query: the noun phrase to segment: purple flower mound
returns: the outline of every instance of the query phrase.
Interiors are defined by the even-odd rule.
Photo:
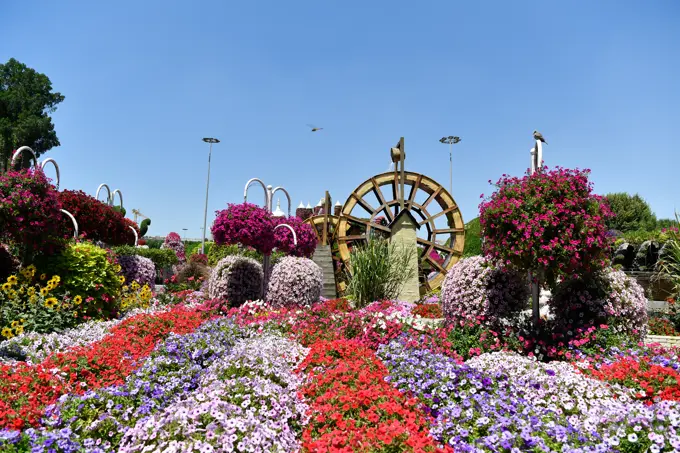
[[[266,298],[266,302],[276,307],[308,306],[319,301],[323,283],[323,276],[321,268],[309,258],[282,257],[274,267],[270,278]]]
[[[458,261],[447,274],[442,286],[441,297],[442,310],[448,321],[456,323],[474,323],[478,321],[485,325],[492,326],[498,323],[501,318],[509,317],[525,308],[528,302],[529,294],[526,278],[517,272],[507,269],[496,267],[484,257],[476,256]]]
[[[235,255],[225,257],[219,261],[211,273],[208,285],[208,292],[209,298],[213,299],[217,298],[227,300],[232,307],[239,306],[248,300],[257,300],[261,298],[263,274],[262,266],[255,259]]]
[[[584,326],[591,325],[607,324],[618,332],[624,333],[636,339],[643,339],[646,335],[648,326],[647,301],[644,290],[633,278],[629,277],[622,271],[609,268],[591,278],[587,279],[572,279],[561,282],[555,290],[549,304],[555,315],[556,322],[569,330]]]
[[[130,255],[128,256],[118,256],[118,262],[121,267],[121,273],[125,278],[125,284],[128,285],[135,281],[142,286],[147,284],[151,290],[155,290],[155,285],[156,271],[155,266],[152,260],[148,258],[136,255]]]

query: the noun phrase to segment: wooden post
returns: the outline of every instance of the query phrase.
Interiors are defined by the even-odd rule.
[[[404,141],[404,137],[401,137],[399,142],[400,156],[401,177],[400,186],[400,192],[399,196],[400,206],[400,211],[405,209],[404,195],[405,189],[405,171],[404,164],[405,156]]]
[[[324,207],[324,216],[322,232],[322,245],[328,245],[328,218],[330,207],[330,196],[328,191],[325,192]]]

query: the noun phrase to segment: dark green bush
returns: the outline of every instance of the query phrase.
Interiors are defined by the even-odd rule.
[[[478,217],[468,222],[465,226],[465,242],[463,256],[466,257],[474,256],[482,254],[481,227],[479,217]]]
[[[606,220],[606,225],[609,230],[618,230],[625,233],[638,230],[650,231],[656,228],[656,218],[647,202],[637,194],[632,195],[625,193],[610,193],[604,197],[615,216]]]
[[[178,263],[178,259],[173,250],[169,249],[162,249],[142,248],[125,245],[123,246],[118,246],[113,248],[113,250],[118,256],[129,255],[139,255],[151,259],[154,263],[157,270],[158,271]]]
[[[218,245],[214,243],[211,243],[211,248],[207,250],[208,260],[208,266],[214,266],[222,259],[228,256],[238,255],[254,259],[260,263],[263,263],[263,255],[257,251],[247,248],[241,249],[236,245]],[[285,256],[283,252],[274,251],[271,256],[271,265],[273,266],[280,257]],[[206,242],[206,250],[208,244]]]

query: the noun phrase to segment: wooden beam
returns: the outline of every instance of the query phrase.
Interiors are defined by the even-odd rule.
[[[433,230],[433,233],[437,234],[444,233],[464,233],[466,229],[462,228],[447,228],[445,229],[437,229]]]
[[[443,187],[441,186],[434,191],[422,205],[423,208],[427,208],[427,207],[440,193],[443,189]]]
[[[377,182],[373,176],[370,179],[373,185],[373,190],[378,200],[382,206],[386,206],[384,211],[389,221],[390,224],[394,219],[393,215],[391,211],[384,198],[384,196]]]
[[[458,209],[457,206],[452,206],[454,207],[449,208],[438,213],[419,223],[421,226],[430,221],[432,221],[441,216],[449,213],[454,211]]]

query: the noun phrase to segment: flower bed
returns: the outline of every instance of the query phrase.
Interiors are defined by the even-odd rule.
[[[180,309],[154,315],[141,315],[133,317],[111,329],[111,334],[88,346],[77,346],[65,352],[52,354],[42,362],[34,366],[24,364],[0,366],[0,428],[6,427],[21,428],[27,425],[37,425],[46,406],[53,403],[62,395],[70,393],[79,394],[93,388],[97,388],[121,383],[125,377],[139,365],[139,360],[148,355],[154,347],[157,341],[172,332],[181,333],[190,332],[203,322],[204,318],[200,313]]]

